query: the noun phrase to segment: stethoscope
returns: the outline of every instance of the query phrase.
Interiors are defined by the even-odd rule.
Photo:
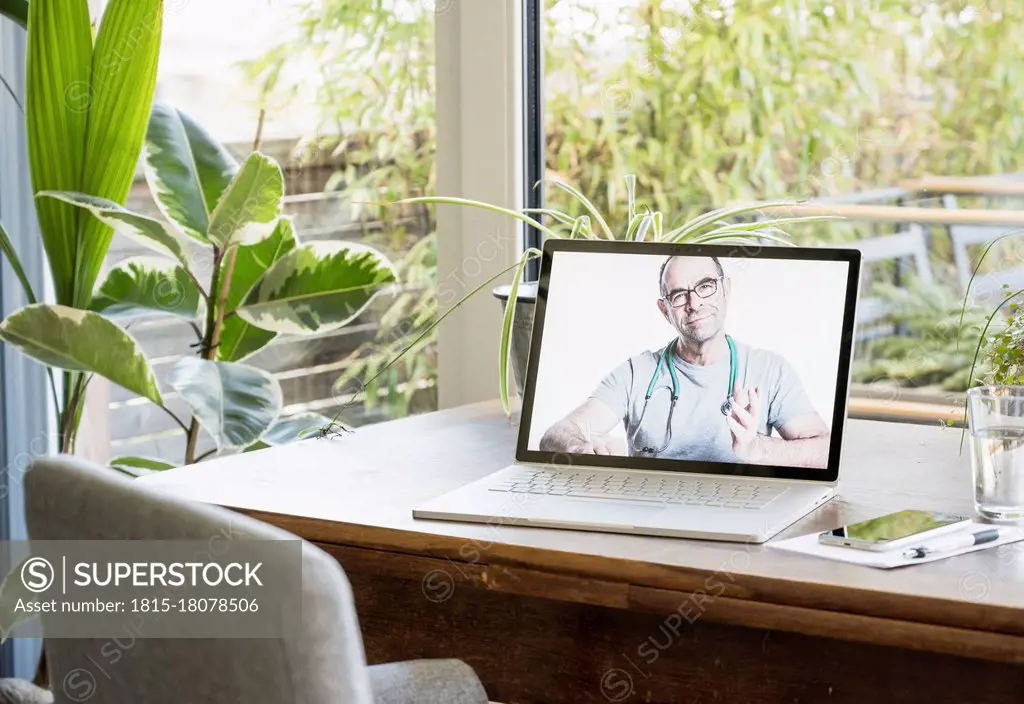
[[[660,454],[671,444],[672,430],[672,420],[675,407],[679,397],[679,383],[672,356],[673,342],[667,345],[659,357],[658,363],[648,385],[640,415],[630,440],[631,448],[638,454]],[[658,449],[647,446],[638,449],[636,443],[636,437],[642,425],[648,404],[656,389],[661,369],[664,364],[667,368],[671,379],[671,398],[664,439],[664,443]],[[735,385],[737,370],[737,355],[734,340],[727,334],[726,339],[729,351],[729,362],[730,366],[729,379],[725,400],[721,406],[722,415],[728,416],[732,407],[732,396]]]

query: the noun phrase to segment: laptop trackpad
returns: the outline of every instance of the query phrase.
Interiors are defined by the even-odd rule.
[[[589,499],[562,498],[558,503],[557,509],[544,511],[542,506],[538,506],[533,510],[528,510],[527,519],[553,519],[566,522],[580,523],[621,524],[625,525],[644,524],[665,509],[664,505],[651,505],[635,504],[618,501],[613,502],[600,499],[587,500]]]

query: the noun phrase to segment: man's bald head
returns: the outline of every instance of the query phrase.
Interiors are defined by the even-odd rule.
[[[687,257],[680,255],[673,255],[665,259],[660,267],[659,276],[659,285],[660,295],[663,297],[668,294],[665,277],[666,271],[673,260],[678,259],[691,259],[706,258],[711,260],[717,272],[718,277],[724,276],[724,270],[717,256],[701,257]]]

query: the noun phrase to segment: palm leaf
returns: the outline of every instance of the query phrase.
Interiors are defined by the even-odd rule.
[[[0,0],[0,16],[6,16],[24,28],[27,27],[29,8],[26,0]]]
[[[81,191],[90,104],[93,98],[90,77],[92,58],[92,38],[87,0],[33,0],[29,8],[29,22],[33,28],[28,34],[26,65],[26,113],[32,117],[26,123],[28,156],[33,190]],[[78,225],[83,216],[72,205],[54,200],[37,203],[37,212],[43,244],[49,261],[57,302],[72,305],[74,296]]]
[[[18,256],[6,232],[0,223],[0,250],[7,259],[20,282],[27,299],[30,304],[35,304],[37,300],[31,285],[28,279]]]
[[[91,97],[82,173],[81,191],[123,204],[133,182],[147,128],[154,95],[162,28],[163,0],[109,0],[98,32],[92,62]],[[86,307],[90,299],[113,234],[109,226],[95,219],[80,216],[74,297],[75,306]]]

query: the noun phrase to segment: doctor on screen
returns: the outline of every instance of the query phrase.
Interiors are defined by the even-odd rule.
[[[629,358],[605,377],[587,400],[547,430],[539,443],[542,451],[565,452],[826,468],[831,433],[805,393],[797,374],[783,358],[769,351],[753,348],[733,339],[725,330],[731,284],[717,257],[676,256],[668,258],[661,267],[658,309],[677,334],[665,347]],[[799,313],[774,308],[766,291],[763,315],[782,317]],[[622,423],[627,441],[608,434]]]

